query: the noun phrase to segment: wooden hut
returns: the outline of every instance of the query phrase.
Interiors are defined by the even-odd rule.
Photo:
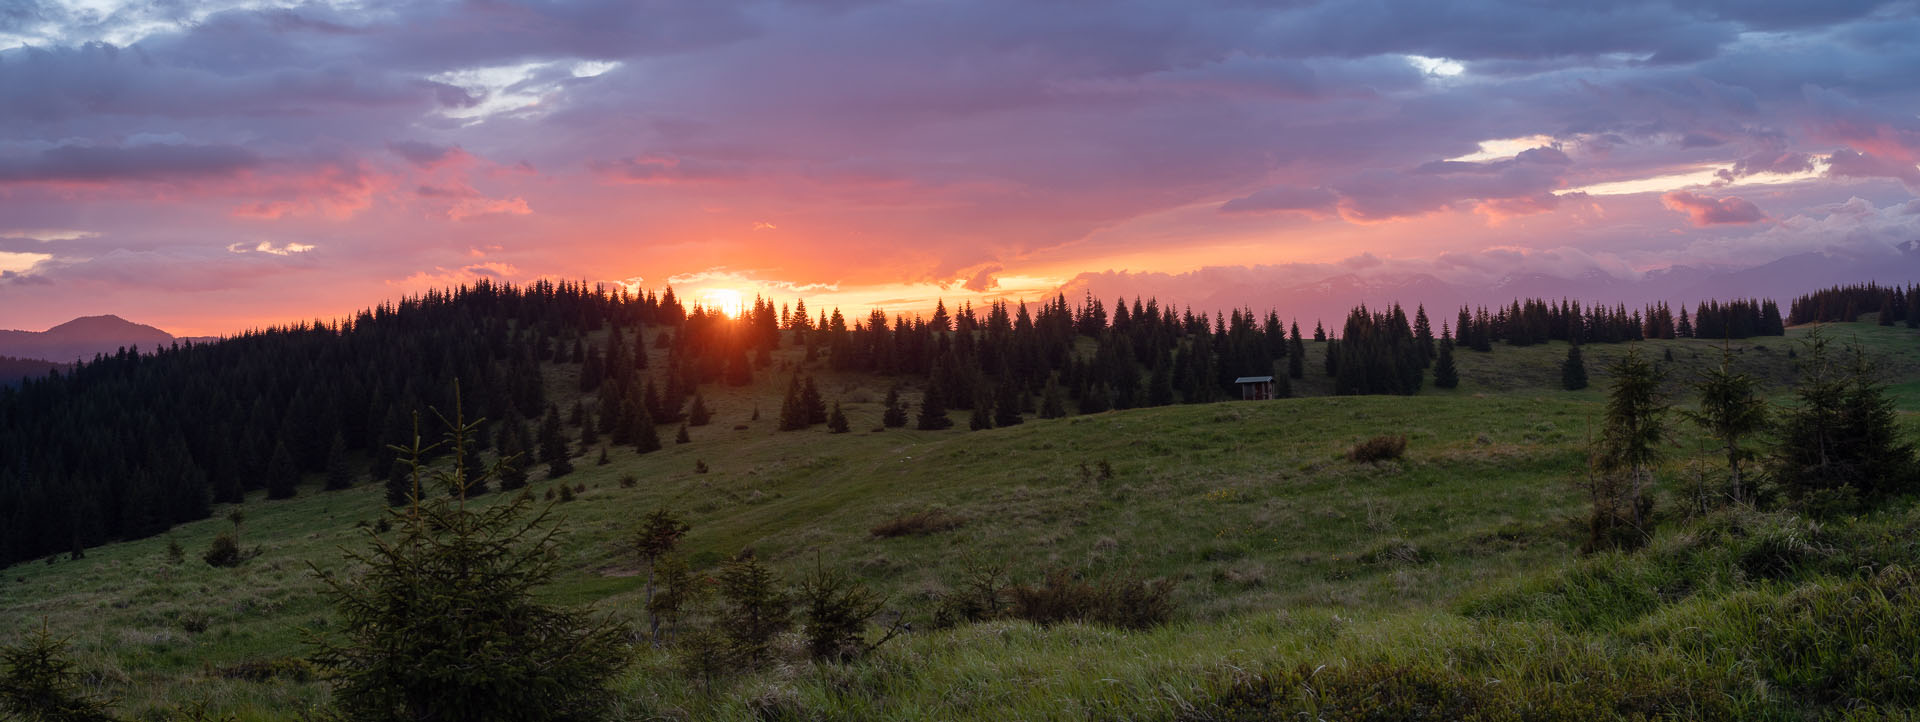
[[[1235,382],[1241,390],[1243,400],[1269,400],[1274,398],[1274,376],[1248,376],[1236,378]]]

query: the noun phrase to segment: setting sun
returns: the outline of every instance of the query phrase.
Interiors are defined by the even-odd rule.
[[[701,292],[700,299],[700,304],[710,310],[717,310],[729,317],[738,317],[743,309],[742,294],[738,291],[730,289],[706,289]]]

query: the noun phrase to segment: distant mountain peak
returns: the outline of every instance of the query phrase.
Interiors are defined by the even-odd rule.
[[[112,353],[121,348],[136,347],[145,350],[153,350],[173,343],[177,338],[156,327],[129,321],[115,314],[79,317],[43,331],[0,331],[0,355],[64,363],[88,358],[101,353]]]

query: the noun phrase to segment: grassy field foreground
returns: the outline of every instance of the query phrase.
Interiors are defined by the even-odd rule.
[[[1575,484],[1613,346],[1588,349],[1597,388],[1571,394],[1543,388],[1564,345],[1461,354],[1463,389],[1411,398],[1312,398],[1148,409],[1028,423],[984,432],[876,431],[881,391],[854,379],[825,379],[824,390],[846,402],[855,433],[773,431],[782,376],[766,373],[754,388],[714,391],[715,424],[691,430],[695,441],[643,456],[617,448],[605,467],[581,457],[575,475],[531,485],[538,498],[562,482],[586,489],[557,510],[565,529],[563,576],[548,594],[637,621],[642,580],[625,540],[643,513],[664,505],[681,511],[693,525],[685,546],[697,568],[748,548],[792,579],[817,563],[847,570],[890,596],[889,609],[916,621],[916,630],[852,665],[808,663],[794,642],[784,662],[703,688],[680,676],[667,653],[647,648],[618,686],[622,714],[632,719],[1041,719],[1492,718],[1897,716],[1920,699],[1919,513],[1903,501],[1858,519],[1813,522],[1787,514],[1732,510],[1688,517],[1676,492],[1690,465],[1711,458],[1691,428],[1681,430],[1658,508],[1664,523],[1652,547],[1634,554],[1576,558],[1584,500]],[[89,550],[84,559],[16,565],[0,578],[0,639],[44,624],[72,640],[80,662],[129,717],[163,719],[172,705],[199,702],[242,719],[298,719],[326,702],[326,687],[306,673],[301,627],[325,633],[331,618],[310,568],[334,569],[385,511],[377,487],[247,504],[241,543],[262,553],[236,569],[211,569],[196,558],[227,521],[188,524],[165,536]],[[1172,579],[1179,608],[1174,623],[1147,631],[997,621],[932,631],[926,621],[933,604],[973,563],[1003,562],[1018,580],[1054,569]],[[939,533],[879,540],[869,529],[907,514],[937,509],[963,522]],[[1405,459],[1369,465],[1344,458],[1353,443],[1379,433],[1409,436]],[[1855,325],[1894,364],[1911,364],[1912,334]],[[1649,342],[1682,364],[1718,353],[1706,341]],[[1785,368],[1786,342],[1770,338],[1773,349],[1741,353],[1766,369]],[[169,541],[187,550],[185,563],[168,561]]]

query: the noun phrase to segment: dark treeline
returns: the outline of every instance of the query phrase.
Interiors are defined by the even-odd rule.
[[[126,350],[0,391],[0,565],[158,533],[262,488],[270,500],[295,496],[301,479],[318,473],[333,490],[370,479],[386,482],[388,499],[399,504],[412,490],[390,447],[411,442],[419,409],[452,410],[457,380],[467,416],[487,419],[472,448],[440,452],[524,459],[505,468],[497,484],[506,490],[526,484],[530,463],[546,464],[546,478],[563,476],[589,447],[630,446],[641,454],[661,448],[660,428],[703,426],[712,416],[699,391],[704,384],[744,386],[772,370],[774,350],[793,347],[804,361],[777,381],[792,389],[778,426],[789,431],[826,423],[842,431],[806,368],[868,375],[921,385],[920,429],[947,428],[951,411],[971,412],[971,429],[1018,424],[1022,419],[1237,398],[1236,377],[1272,375],[1276,397],[1290,395],[1291,380],[1304,378],[1307,347],[1298,322],[1244,308],[1208,316],[1147,300],[1068,303],[1063,295],[1039,304],[939,305],[929,317],[870,311],[864,318],[757,300],[736,318],[683,304],[673,296],[542,281],[525,287],[487,283],[400,300],[334,324],[301,324],[252,332],[217,343],[179,345],[148,354]],[[1493,341],[1522,345],[1552,340],[1623,341],[1637,338],[1780,332],[1772,302],[1703,303],[1695,321],[1656,305],[1643,312],[1527,300],[1505,309],[1461,314],[1459,344],[1489,350]],[[1379,313],[1357,308],[1334,337],[1315,324],[1314,342],[1325,345],[1322,372],[1338,394],[1413,394],[1430,366],[1440,387],[1458,383],[1451,356],[1454,340],[1444,327],[1438,339],[1423,306],[1410,317],[1396,304]],[[574,364],[579,387],[549,399],[544,366]],[[908,417],[896,389],[887,402],[886,427],[904,426]],[[427,417],[418,432],[432,439],[444,430]]]
[[[482,284],[453,293],[433,293],[372,309],[339,324],[301,324],[246,333],[217,343],[179,345],[148,354],[130,350],[97,357],[64,374],[27,380],[17,388],[0,390],[0,564],[160,533],[176,523],[208,517],[212,503],[238,501],[246,491],[265,488],[274,497],[291,496],[300,474],[338,468],[347,452],[367,450],[377,475],[386,475],[392,456],[380,450],[411,435],[411,413],[426,407],[451,408],[453,381],[465,380],[468,402],[492,419],[538,418],[546,404],[538,364],[575,357],[581,332],[610,325],[630,328],[683,314],[674,299],[597,293],[580,285],[539,283],[523,288]]]
[[[1728,339],[1784,335],[1786,325],[1775,302],[1767,300],[1702,301],[1691,316],[1683,305],[1677,317],[1665,302],[1630,311],[1626,306],[1587,305],[1564,299],[1557,303],[1538,299],[1527,299],[1490,312],[1487,308],[1461,308],[1454,326],[1459,345],[1479,351],[1490,351],[1494,342],[1504,341],[1517,347],[1552,341],[1584,343],[1613,343],[1651,339],[1697,338]]]
[[[1870,284],[1837,286],[1798,297],[1790,305],[1790,321],[1795,324],[1819,322],[1854,322],[1863,313],[1878,313],[1880,326],[1903,323],[1910,328],[1920,328],[1920,283],[1905,287]]]

